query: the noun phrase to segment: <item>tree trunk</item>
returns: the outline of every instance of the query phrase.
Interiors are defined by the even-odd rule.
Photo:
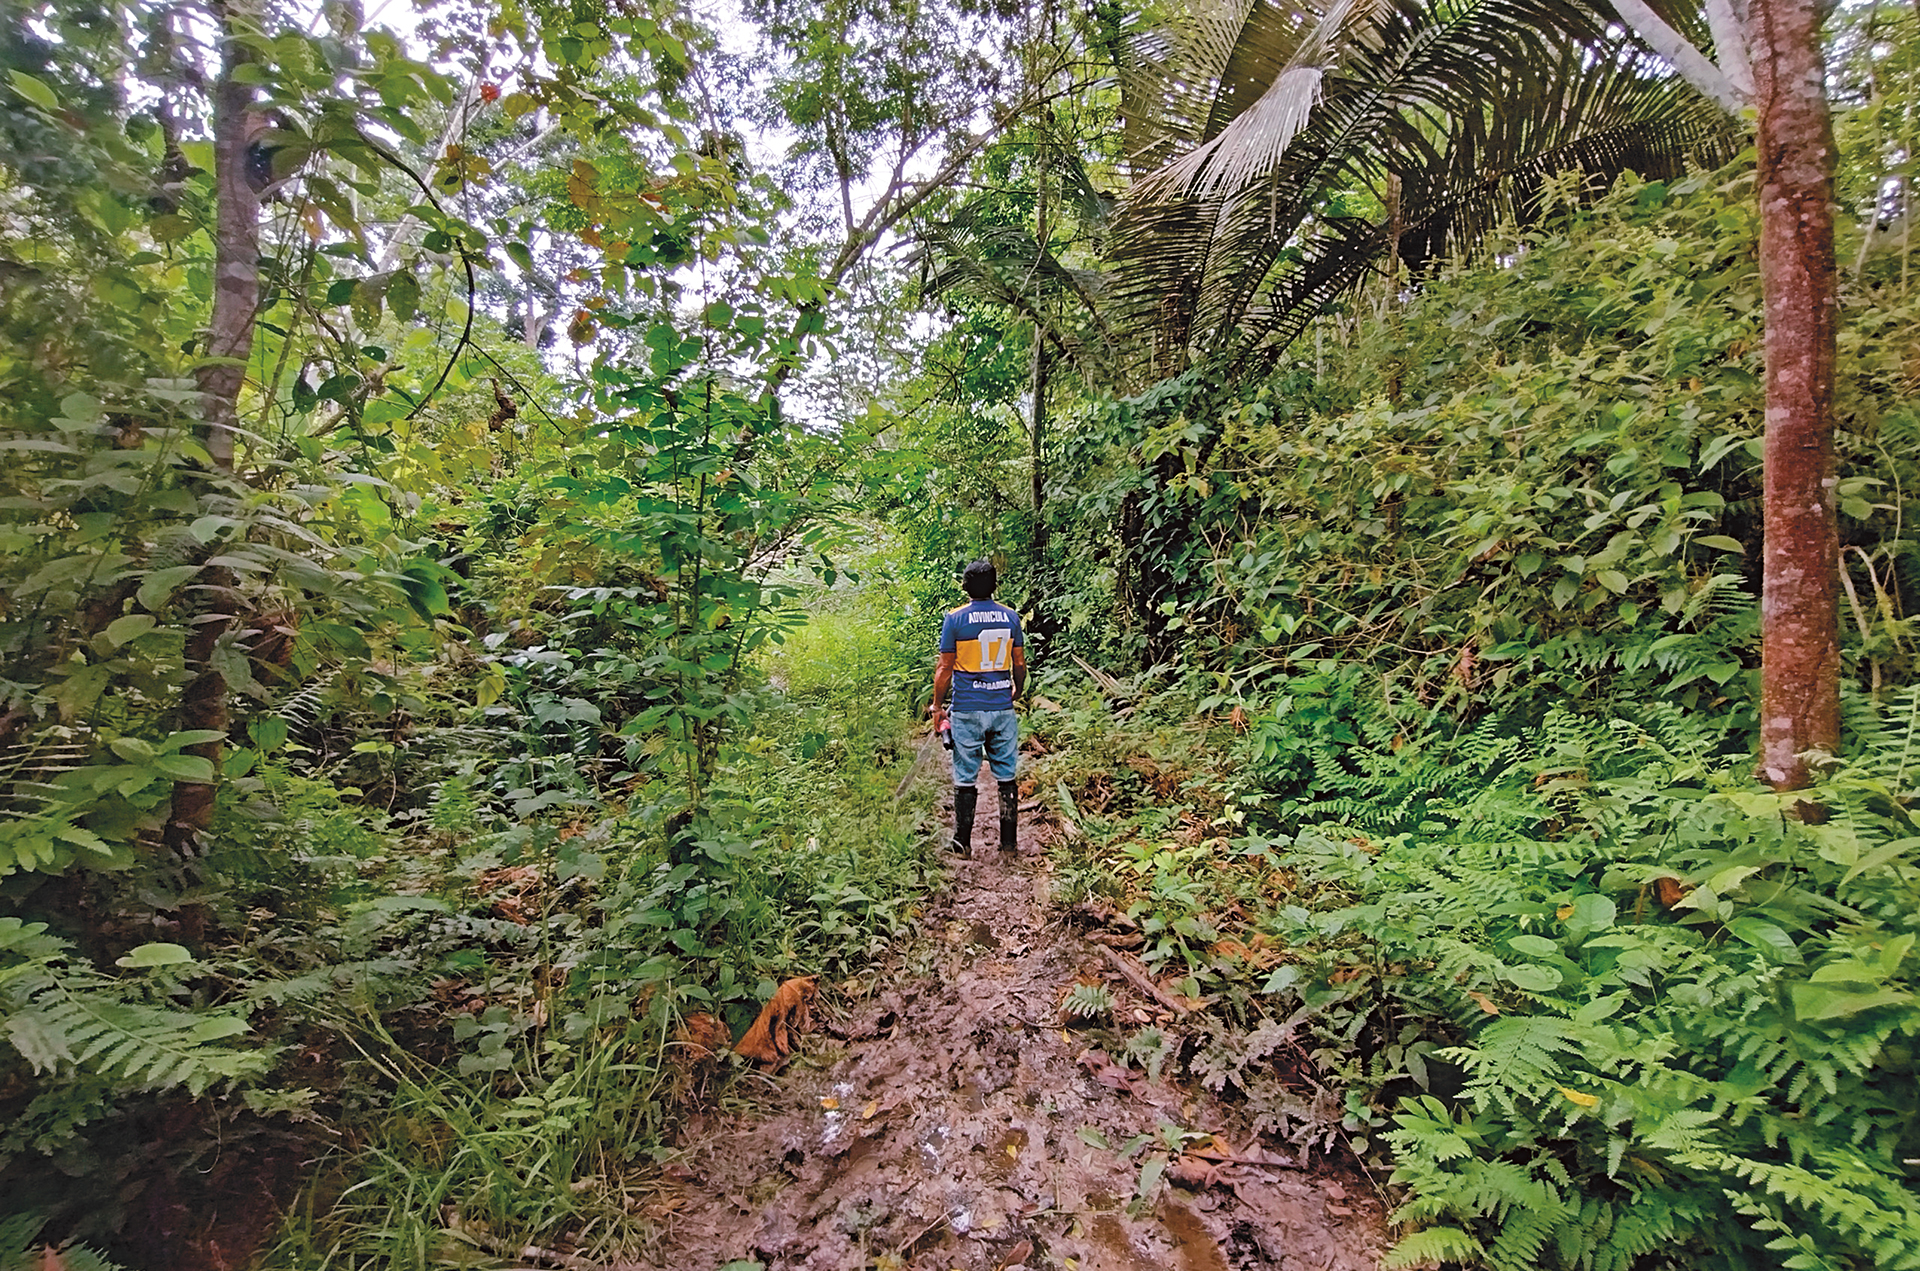
[[[1811,780],[1805,752],[1835,750],[1839,739],[1838,552],[1832,415],[1836,310],[1832,207],[1835,146],[1825,90],[1819,10],[1814,0],[1752,0],[1753,68],[1759,114],[1757,183],[1761,218],[1760,260],[1765,304],[1766,390],[1760,776],[1779,791],[1803,788]]]
[[[1044,446],[1052,362],[1046,336],[1038,317],[1042,302],[1036,302],[1030,379],[1031,407],[1029,426],[1031,495],[1033,530],[1031,556],[1033,576],[1037,579],[1043,569],[1046,549],[1046,530],[1044,518]],[[1048,110],[1036,114],[1041,126],[1036,130],[1035,229],[1037,252],[1034,268],[1037,273],[1049,250],[1050,231],[1048,197]],[[1052,7],[1048,5],[1046,15],[1050,29]]]
[[[253,346],[259,299],[259,198],[248,176],[249,149],[255,130],[255,89],[234,79],[237,68],[253,59],[235,36],[235,23],[250,23],[252,16],[241,0],[214,7],[224,32],[224,71],[211,92],[216,202],[213,304],[204,356],[212,360],[195,373],[202,395],[206,447],[217,468],[229,472],[233,466],[238,400]]]
[[[227,474],[233,469],[240,395],[253,345],[259,305],[260,203],[248,169],[257,124],[254,87],[236,80],[235,70],[253,59],[236,37],[236,27],[255,21],[249,0],[230,0],[212,7],[223,35],[223,74],[211,90],[215,180],[215,266],[212,310],[203,364],[195,373],[201,392],[205,447],[217,470]],[[179,729],[226,731],[229,721],[226,679],[212,666],[212,655],[232,624],[236,598],[231,571],[216,567],[203,571],[199,594],[212,602],[200,605],[185,651],[185,667],[192,677],[182,695],[178,723]],[[193,855],[212,820],[223,745],[217,739],[187,748],[215,766],[214,783],[176,782],[165,832],[166,846],[181,856]]]
[[[1034,339],[1031,385],[1032,400],[1029,431],[1031,470],[1031,503],[1034,520],[1034,550],[1036,565],[1045,548],[1044,495],[1045,472],[1044,451],[1047,422],[1047,404],[1052,368],[1050,350],[1036,323]]]

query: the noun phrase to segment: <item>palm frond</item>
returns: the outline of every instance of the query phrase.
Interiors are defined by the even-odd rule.
[[[1377,35],[1377,23],[1386,16],[1391,0],[1336,0],[1300,37],[1295,30],[1311,17],[1303,10],[1283,11],[1264,3],[1256,5],[1245,24],[1236,57],[1228,60],[1208,123],[1208,136],[1199,145],[1139,183],[1137,195],[1148,200],[1186,191],[1204,200],[1224,190],[1238,188],[1268,172],[1306,125],[1321,99],[1325,77],[1344,61],[1350,49],[1364,46]],[[1262,75],[1278,49],[1291,46],[1291,54],[1275,73]],[[1262,82],[1267,85],[1249,105],[1241,102],[1250,88]]]
[[[1187,150],[1131,189],[1115,222],[1117,328],[1133,338],[1159,374],[1177,373],[1194,357],[1237,357],[1291,338],[1323,306],[1365,275],[1367,264],[1393,248],[1415,266],[1474,244],[1498,221],[1532,216],[1541,184],[1553,172],[1577,167],[1603,182],[1630,166],[1647,175],[1671,175],[1689,159],[1722,162],[1735,148],[1728,121],[1650,59],[1600,11],[1577,0],[1338,0],[1306,26],[1307,12],[1262,1],[1241,18],[1242,41],[1226,58],[1187,51],[1187,70],[1216,65],[1215,110]],[[1385,211],[1369,224],[1353,213],[1371,195]],[[1194,113],[1185,101],[1178,131],[1190,134]],[[1257,96],[1247,81],[1271,73]]]
[[[1130,170],[1137,175],[1151,172],[1206,138],[1219,99],[1218,86],[1246,36],[1250,21],[1258,20],[1264,0],[1190,0],[1169,22],[1130,34],[1119,73],[1125,156]]]

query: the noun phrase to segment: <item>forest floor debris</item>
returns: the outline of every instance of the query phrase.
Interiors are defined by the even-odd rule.
[[[1025,819],[1018,857],[978,843],[927,916],[930,938],[900,952],[877,978],[884,985],[835,1039],[815,1033],[761,1099],[695,1116],[649,1210],[660,1216],[656,1243],[617,1267],[705,1271],[735,1262],[760,1263],[771,1271],[1076,1268],[1080,1271],[1309,1271],[1371,1271],[1388,1245],[1385,1207],[1371,1182],[1359,1173],[1264,1146],[1245,1127],[1242,1109],[1111,1062],[1091,1037],[1063,1022],[1062,997],[1075,983],[1101,977],[1148,1009],[1165,1005],[1129,975],[1116,976],[1107,950],[1084,939],[1066,912],[1050,907],[1049,867],[1034,818]]]

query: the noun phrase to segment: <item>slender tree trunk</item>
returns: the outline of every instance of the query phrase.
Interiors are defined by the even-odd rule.
[[[1047,406],[1052,367],[1051,351],[1036,325],[1031,380],[1032,403],[1029,432],[1031,465],[1031,501],[1034,520],[1034,550],[1036,561],[1045,548],[1044,501],[1045,466],[1044,461],[1044,444],[1048,419]]]
[[[216,468],[227,474],[233,470],[239,398],[252,350],[259,305],[259,198],[248,177],[249,149],[256,128],[254,87],[236,80],[235,71],[252,58],[235,36],[237,26],[254,20],[249,0],[232,0],[213,6],[223,34],[223,72],[211,92],[216,202],[213,304],[204,356],[211,360],[198,369],[206,448]],[[231,571],[213,566],[201,573],[199,595],[205,597],[184,651],[186,668],[192,677],[181,697],[179,728],[225,732],[229,723],[226,681],[212,663],[213,654],[233,624],[234,580]],[[181,781],[175,785],[165,836],[168,847],[181,855],[191,854],[212,822],[217,785]],[[214,765],[217,783],[223,747],[217,739],[187,748]]]
[[[1798,789],[1810,784],[1805,752],[1836,749],[1839,738],[1838,554],[1832,412],[1836,310],[1832,207],[1835,146],[1825,91],[1819,8],[1814,0],[1752,0],[1753,68],[1758,109],[1758,187],[1761,221],[1760,259],[1765,303],[1766,398],[1762,623],[1761,752],[1759,775],[1778,790]]]
[[[1044,496],[1045,467],[1043,457],[1052,362],[1045,332],[1037,316],[1033,326],[1030,387],[1031,407],[1029,426],[1032,515],[1034,519],[1032,557],[1036,576],[1042,565],[1045,551]],[[1050,109],[1039,112],[1037,117],[1041,125],[1036,134],[1035,239],[1038,252],[1034,265],[1036,276],[1048,251],[1050,231],[1048,196],[1048,139],[1045,128]],[[1051,21],[1051,6],[1047,15]]]
[[[216,208],[213,304],[205,357],[218,360],[202,366],[197,373],[205,419],[205,444],[217,468],[229,472],[233,465],[238,399],[252,350],[259,303],[259,198],[248,178],[248,153],[255,129],[255,88],[237,81],[234,73],[252,57],[235,37],[235,25],[252,21],[246,0],[231,0],[214,8],[224,30],[224,72],[212,89],[212,121],[215,167]]]

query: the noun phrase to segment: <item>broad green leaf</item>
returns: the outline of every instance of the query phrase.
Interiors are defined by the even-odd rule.
[[[1620,992],[1595,999],[1581,1006],[1573,1015],[1574,1022],[1581,1024],[1595,1024],[1610,1018],[1620,1010],[1630,996],[1626,993]]]
[[[1862,855],[1842,879],[1842,885],[1849,883],[1862,874],[1878,869],[1920,850],[1920,838],[1906,837],[1880,846]]]
[[[129,736],[115,738],[109,742],[109,747],[115,755],[129,763],[138,764],[149,764],[155,759],[158,753],[151,744],[142,739]]]
[[[275,716],[264,716],[250,721],[248,728],[249,737],[262,752],[270,752],[278,749],[285,744],[289,736],[289,727],[285,719]]]
[[[155,942],[140,945],[131,950],[124,956],[116,960],[116,965],[132,969],[142,969],[193,962],[194,958],[191,952],[182,946],[173,943]]]
[[[1503,978],[1524,991],[1535,993],[1545,993],[1559,986],[1564,978],[1555,968],[1530,965],[1504,966],[1500,973]]]
[[[1776,955],[1781,962],[1800,963],[1803,959],[1796,944],[1788,933],[1778,926],[1753,915],[1744,915],[1733,920],[1728,926],[1729,931],[1743,942]]]
[[[176,589],[200,571],[200,565],[182,565],[169,567],[153,571],[144,579],[136,595],[137,602],[145,609],[156,610],[166,603]]]
[[[104,664],[95,664],[79,668],[59,682],[48,694],[58,706],[63,721],[71,721],[89,712],[112,677],[111,668]]]
[[[1299,967],[1293,964],[1285,964],[1276,968],[1259,991],[1268,994],[1280,992],[1292,987],[1299,982],[1301,975]]]
[[[1878,1007],[1904,1004],[1913,1000],[1913,994],[1888,989],[1851,991],[1827,985],[1806,983],[1792,985],[1791,992],[1796,1017],[1802,1021],[1815,1022],[1845,1017]]]
[[[153,630],[157,624],[157,620],[149,614],[127,614],[113,620],[105,629],[105,633],[110,643],[116,647],[126,644]]]
[[[409,602],[419,616],[428,621],[451,612],[448,597],[440,580],[438,566],[412,565],[401,572],[400,581]]]
[[[411,272],[402,271],[395,274],[388,285],[386,296],[388,305],[395,318],[403,323],[412,321],[417,310],[421,292],[418,280]]]
[[[246,1020],[237,1016],[219,1015],[204,1019],[189,1031],[189,1035],[194,1041],[203,1042],[218,1040],[246,1033],[250,1027]]]
[[[30,103],[50,112],[54,112],[60,109],[58,97],[46,83],[33,76],[18,70],[9,70],[9,77],[15,92]]]
[[[163,754],[156,757],[152,764],[153,768],[174,780],[199,784],[210,784],[216,776],[214,765],[207,759],[199,756],[176,754]]]
[[[1569,925],[1574,931],[1587,932],[1606,930],[1612,926],[1617,916],[1617,908],[1610,897],[1597,893],[1584,893],[1574,900]]]
[[[1552,940],[1533,934],[1521,934],[1511,938],[1508,943],[1515,950],[1532,957],[1549,957],[1558,956],[1560,952],[1558,945]]]
[[[1148,1198],[1157,1186],[1168,1165],[1168,1158],[1160,1153],[1148,1155],[1142,1167],[1136,1189],[1136,1195],[1142,1199]]]

